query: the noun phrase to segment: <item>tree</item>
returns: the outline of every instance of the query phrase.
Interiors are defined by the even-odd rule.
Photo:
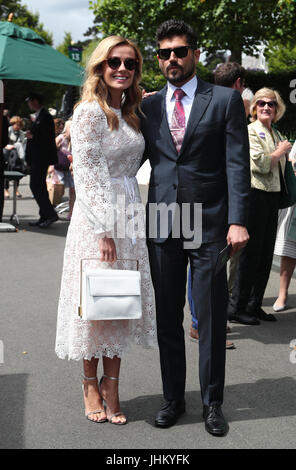
[[[71,32],[65,32],[64,39],[63,43],[62,43],[56,47],[57,50],[63,54],[68,57],[69,56],[68,47],[72,45],[73,41],[72,37]]]
[[[28,10],[27,6],[21,4],[21,0],[1,0],[0,9],[0,21],[7,21],[9,14],[12,13],[14,14],[13,21],[16,24],[20,26],[27,27],[34,30],[38,34],[45,40],[47,44],[52,45],[53,43],[53,39],[52,34],[45,30],[43,23],[39,23],[39,14],[37,13],[35,14]]]
[[[163,21],[169,18],[182,19],[192,25],[198,33],[200,46],[206,49],[210,54],[218,50],[231,50],[231,59],[241,63],[241,53],[257,55],[257,46],[272,40],[281,42],[286,41],[293,41],[295,27],[296,3],[292,0],[189,0],[185,2],[180,0],[94,0],[89,2],[95,16],[95,24],[97,28],[103,35],[118,34],[134,38],[139,45],[145,57],[149,57],[154,49],[154,39],[156,27]]]
[[[268,63],[268,67],[270,72],[275,72],[279,71],[288,72],[296,71],[296,46],[290,46],[278,44],[270,42],[267,49],[266,47],[265,55],[267,59]]]

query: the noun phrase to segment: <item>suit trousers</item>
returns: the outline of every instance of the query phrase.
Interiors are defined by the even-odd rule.
[[[48,166],[48,164],[43,164],[35,165],[37,164],[31,166],[30,181],[30,188],[35,199],[39,207],[39,214],[42,221],[55,217],[56,215],[54,208],[49,199],[46,182],[46,178]]]
[[[169,237],[164,243],[155,243],[149,240],[148,245],[152,279],[155,291],[158,339],[164,396],[166,400],[177,400],[183,398],[185,391],[186,369],[185,344],[183,324],[186,293],[187,269],[188,260],[190,261],[192,281],[192,296],[198,319],[199,335],[199,375],[202,399],[204,405],[222,404],[225,375],[225,350],[228,294],[226,268],[221,270],[218,275],[214,277],[214,270],[219,252],[226,246],[226,240],[204,244],[199,248],[192,250],[184,249],[182,240]]]
[[[229,303],[228,312],[232,314],[245,312],[256,317],[256,310],[261,307],[265,291],[268,281],[272,264],[274,248],[277,230],[279,197],[280,192],[268,192],[252,188],[251,193],[249,217],[248,230],[250,238],[248,244],[242,251],[238,261],[234,285],[232,291]]]

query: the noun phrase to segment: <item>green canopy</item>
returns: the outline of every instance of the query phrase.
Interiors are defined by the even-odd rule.
[[[81,86],[84,78],[84,69],[73,61],[45,43],[44,39],[32,30],[28,28],[18,26],[11,22],[0,22],[0,79],[13,79],[39,81],[63,84],[77,86]]]

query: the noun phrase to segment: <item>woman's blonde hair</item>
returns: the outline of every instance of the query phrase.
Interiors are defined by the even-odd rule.
[[[17,123],[18,124],[22,126],[23,126],[23,121],[21,117],[19,116],[14,116],[10,119],[9,124],[12,125],[13,125]]]
[[[275,90],[268,88],[264,87],[257,91],[254,96],[251,103],[250,107],[251,121],[255,121],[257,118],[257,101],[264,98],[268,98],[276,102],[275,112],[275,116],[273,122],[279,121],[284,114],[286,109],[286,107],[279,93]]]
[[[98,45],[90,57],[86,67],[86,78],[82,90],[81,101],[97,101],[106,115],[108,124],[111,130],[118,129],[119,125],[118,117],[110,107],[110,97],[108,88],[103,78],[102,64],[108,57],[112,49],[117,46],[124,45],[132,47],[135,52],[137,63],[135,71],[133,83],[128,89],[124,91],[124,97],[122,107],[122,115],[125,120],[131,127],[137,131],[140,129],[140,120],[136,113],[137,110],[141,112],[140,106],[142,98],[142,93],[139,84],[141,79],[142,69],[142,57],[138,48],[131,40],[118,36],[111,36],[102,40]]]

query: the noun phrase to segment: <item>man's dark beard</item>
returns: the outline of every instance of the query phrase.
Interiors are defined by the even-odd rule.
[[[165,77],[171,84],[176,85],[185,81],[189,78],[194,75],[195,69],[195,65],[191,66],[193,67],[185,73],[183,73],[175,78],[173,77],[169,77],[168,74],[169,71],[172,66],[178,67],[179,70],[184,70],[177,64],[175,64],[171,63],[170,66],[167,67],[166,72],[166,77]]]

